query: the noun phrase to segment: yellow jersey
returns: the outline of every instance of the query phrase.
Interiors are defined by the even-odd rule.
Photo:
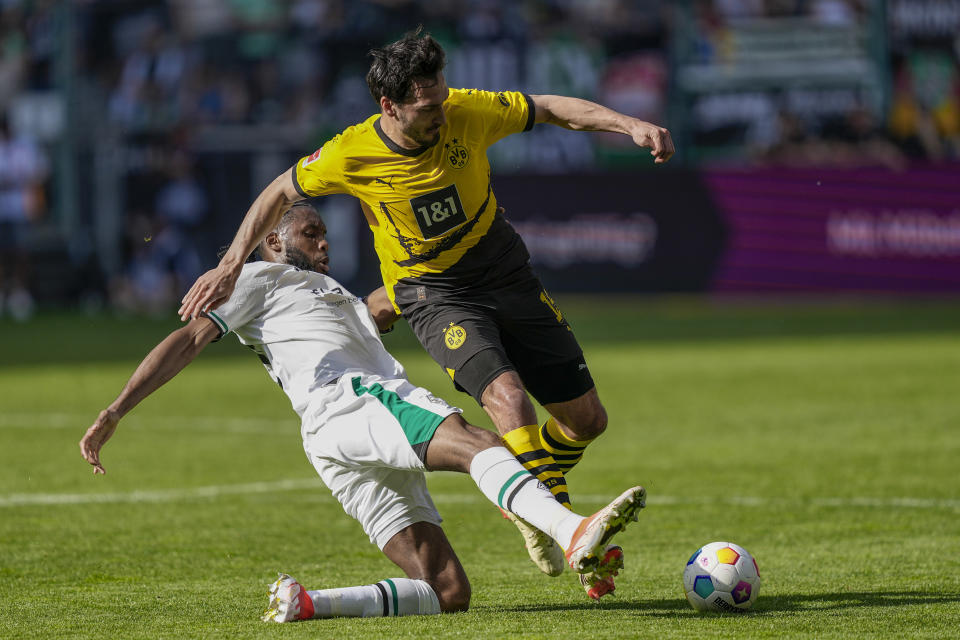
[[[371,228],[383,279],[392,301],[396,282],[422,282],[454,288],[467,285],[506,256],[524,264],[529,257],[521,239],[497,212],[497,202],[491,186],[487,147],[507,135],[532,129],[536,109],[530,97],[523,93],[452,89],[444,105],[446,120],[436,145],[406,150],[384,135],[379,113],[333,137],[314,153],[299,160],[292,171],[296,190],[306,198],[343,192],[360,199]]]

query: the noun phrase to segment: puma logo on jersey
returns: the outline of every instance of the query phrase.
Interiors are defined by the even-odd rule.
[[[395,177],[391,176],[388,181],[380,178],[374,178],[374,182],[377,182],[382,184],[386,186],[391,189],[395,189],[394,188],[391,183],[394,178]]]

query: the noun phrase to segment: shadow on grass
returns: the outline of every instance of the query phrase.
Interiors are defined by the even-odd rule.
[[[951,594],[947,593],[904,591],[879,591],[877,592],[855,592],[787,595],[765,597],[761,596],[757,604],[757,612],[774,611],[797,611],[812,610],[816,611],[864,607],[897,607],[913,605],[960,603],[960,593]]]
[[[821,612],[825,610],[883,607],[900,607],[913,605],[954,604],[960,603],[960,593],[950,594],[927,592],[893,591],[889,592],[864,592],[824,593],[766,596],[761,596],[754,608],[745,615],[758,615],[788,612]],[[617,600],[609,598],[596,603],[589,602],[573,605],[540,605],[532,604],[503,608],[505,612],[532,613],[551,611],[597,611],[610,610],[615,611],[634,610],[641,615],[651,617],[672,617],[684,612],[695,613],[683,598],[652,600]],[[709,612],[705,615],[725,616],[730,614]]]

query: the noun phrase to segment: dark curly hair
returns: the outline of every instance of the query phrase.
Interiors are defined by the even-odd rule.
[[[402,103],[409,101],[412,97],[414,80],[434,77],[445,67],[445,52],[438,42],[428,33],[423,33],[422,25],[417,30],[409,32],[401,39],[384,47],[370,50],[368,54],[372,60],[366,79],[372,97],[379,105],[381,97],[386,97],[393,102]]]
[[[278,224],[271,232],[283,234],[294,218],[304,208],[318,214],[315,207],[311,201],[307,200],[300,200],[292,204],[283,214]],[[264,238],[247,258],[246,262],[253,262],[263,260],[264,250],[266,239]],[[217,259],[222,259],[228,250],[230,245],[219,247],[217,254]]]

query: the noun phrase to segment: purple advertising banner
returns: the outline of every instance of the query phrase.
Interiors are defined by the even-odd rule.
[[[933,168],[917,168],[899,172],[882,169],[765,169],[709,171],[702,176],[727,227],[726,247],[715,272],[711,289],[722,292],[791,292],[925,293],[960,292],[960,164]]]
[[[664,172],[651,170],[638,172],[609,172],[575,175],[506,175],[494,177],[494,190],[508,220],[521,235],[531,254],[531,262],[547,288],[553,291],[610,292],[696,292],[708,290],[724,247],[724,225],[699,174],[693,171],[673,170]]]

